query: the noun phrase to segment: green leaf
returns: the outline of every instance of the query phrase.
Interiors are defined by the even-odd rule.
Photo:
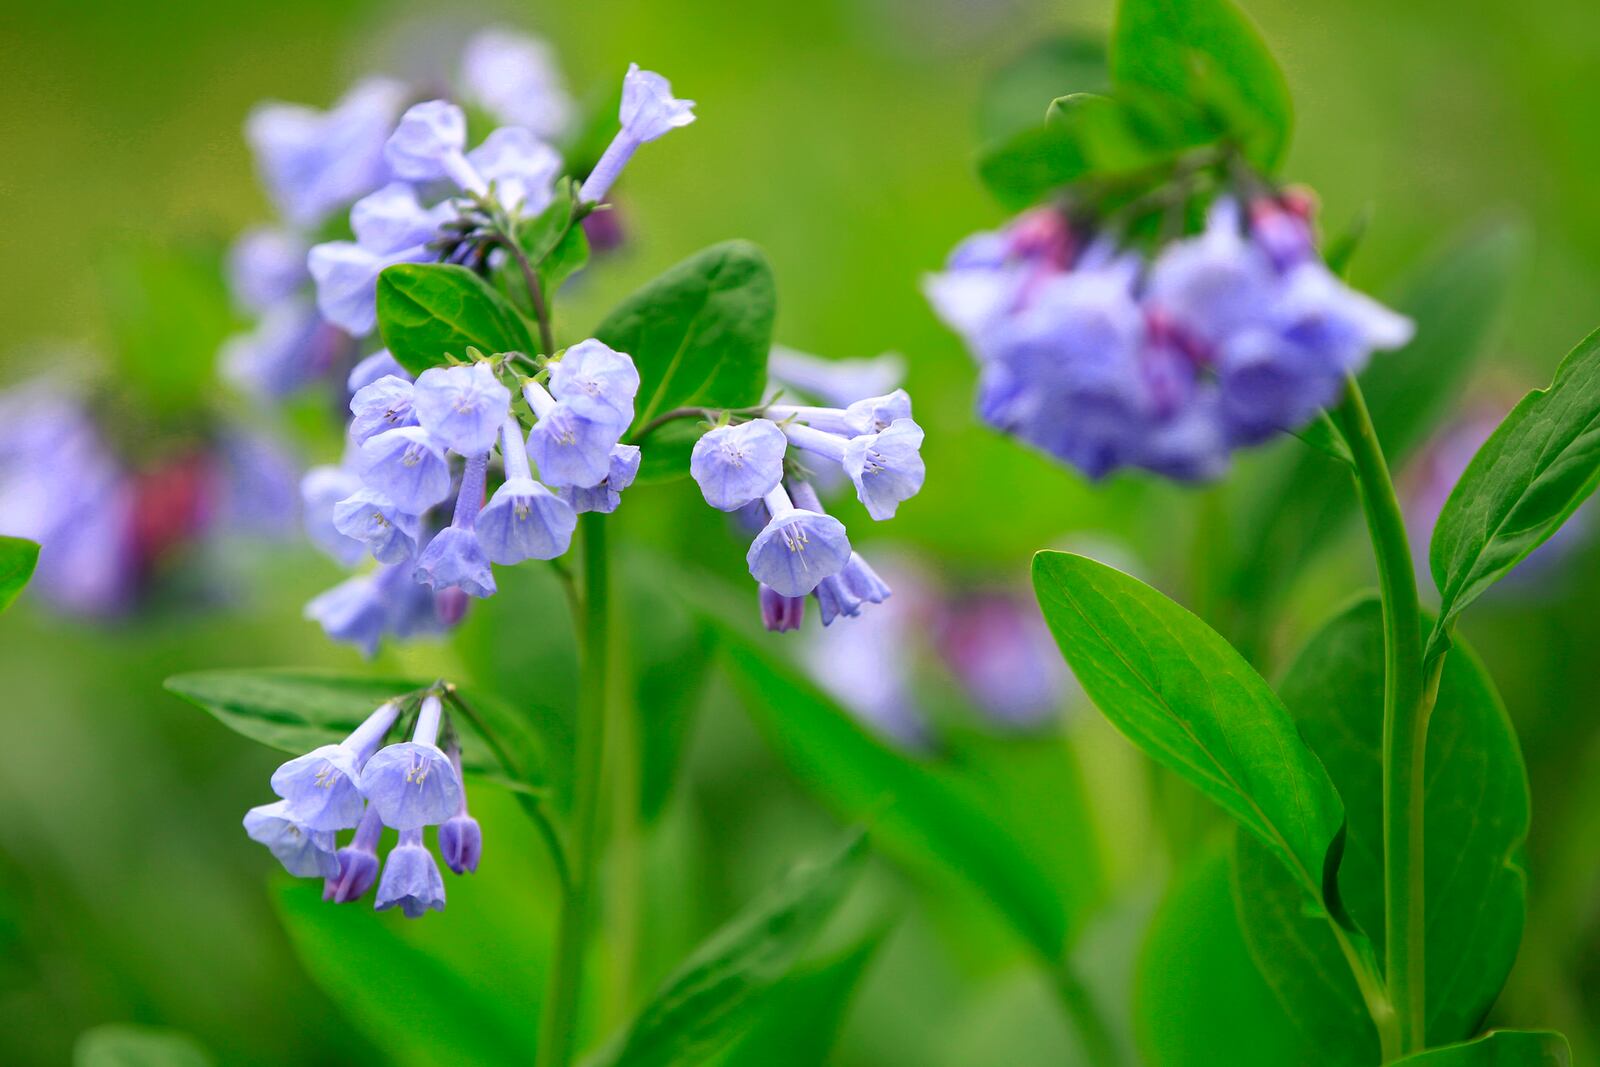
[[[311,671],[263,669],[202,671],[167,678],[165,688],[204,709],[237,733],[287,753],[300,754],[321,745],[340,741],[385,700],[424,688],[431,683],[389,679],[377,679]],[[484,694],[462,691],[461,695],[498,743],[498,750],[464,714],[451,715],[461,739],[463,768],[512,788],[537,789],[543,784],[545,750],[525,719]]]
[[[857,833],[829,855],[795,869],[751,903],[701,945],[668,978],[628,1028],[595,1057],[584,1067],[696,1067],[750,1027],[759,1012],[854,882],[866,855],[865,838]]]
[[[814,1067],[827,1062],[862,978],[884,939],[880,932],[866,938],[831,959],[811,964],[803,963],[775,987],[764,1011],[749,1030],[716,1061],[716,1067]]]
[[[192,1036],[173,1030],[127,1024],[105,1024],[86,1031],[78,1037],[73,1054],[73,1067],[210,1067],[216,1061]]]
[[[1215,849],[1182,874],[1155,915],[1139,956],[1134,1003],[1136,1036],[1145,1061],[1156,1067],[1281,1067],[1286,1064],[1322,1062],[1308,1052],[1253,962],[1240,930],[1233,902],[1226,849]]]
[[[1495,1000],[1516,957],[1524,922],[1526,886],[1521,852],[1529,823],[1529,791],[1515,732],[1487,673],[1468,647],[1461,646],[1446,659],[1428,738],[1426,791],[1427,1035],[1430,1044],[1461,1040],[1475,1032]],[[1285,703],[1348,803],[1348,833],[1338,880],[1344,905],[1380,949],[1383,943],[1381,714],[1384,670],[1382,612],[1376,597],[1362,599],[1326,624],[1299,655],[1279,687]],[[1259,963],[1292,1015],[1333,1062],[1357,1062],[1377,1048],[1366,1011],[1326,923],[1304,916],[1276,860],[1241,839],[1238,850],[1237,890],[1245,930]]]
[[[1550,387],[1528,393],[1479,449],[1446,502],[1435,527],[1430,553],[1430,567],[1441,594],[1440,627],[1445,630],[1465,607],[1557,531],[1600,482],[1600,330],[1586,337],[1562,362]]]
[[[660,414],[681,406],[740,407],[758,403],[764,387],[776,304],[775,281],[763,253],[748,242],[732,241],[713,246],[674,266],[625,300],[595,331],[598,338],[615,349],[631,355],[641,375],[635,432]]]
[[[1547,1031],[1520,1031],[1501,1030],[1493,1031],[1475,1040],[1447,1047],[1433,1049],[1397,1060],[1393,1067],[1571,1067],[1571,1053],[1567,1040],[1559,1033]]]
[[[518,241],[534,268],[542,290],[548,299],[568,277],[587,265],[590,250],[586,234],[581,224],[580,204],[576,184],[569,178],[563,178],[557,186],[554,200],[539,216],[525,224],[518,234]]]
[[[28,583],[35,569],[39,552],[39,544],[25,539],[0,535],[0,612],[5,611]]]
[[[1049,964],[1061,961],[1102,889],[1094,833],[1077,768],[1063,739],[1049,736],[976,747],[971,738],[940,739],[945,758],[919,758],[885,743],[790,664],[781,639],[764,633],[758,636],[726,621],[735,616],[725,605],[710,605],[704,615],[724,639],[723,664],[752,717],[798,779],[846,817],[871,821],[876,847],[937,884],[953,884],[973,893],[1005,920]]]
[[[1099,35],[1076,31],[1038,41],[994,72],[980,91],[978,110],[979,137],[983,143],[995,143],[1040,124],[1050,101],[1077,92],[1106,93],[1110,87],[1105,45]]]
[[[448,355],[465,358],[468,345],[488,354],[516,351],[528,353],[537,351],[524,319],[498,291],[469,269],[455,264],[399,264],[386,268],[379,277],[377,293],[378,320],[383,342],[400,364],[414,374],[445,363]]]
[[[1282,860],[1310,901],[1321,902],[1337,857],[1344,816],[1341,800],[1320,761],[1301,739],[1278,697],[1231,646],[1199,619],[1143,582],[1082,556],[1043,551],[1034,558],[1033,583],[1045,617],[1078,681],[1108,719],[1150,756],[1179,773],[1225,809]]]
[[[1453,406],[1479,355],[1490,345],[1513,278],[1527,251],[1526,234],[1521,228],[1507,225],[1487,229],[1453,243],[1430,260],[1393,304],[1416,323],[1415,339],[1401,351],[1377,354],[1360,379],[1376,432],[1395,470]],[[1354,515],[1357,506],[1347,467],[1329,463],[1323,456],[1297,448],[1251,486],[1239,509],[1242,536],[1227,568],[1231,611],[1249,616],[1249,620],[1228,620],[1222,629],[1231,636],[1243,626],[1263,625],[1285,587]]]
[[[1248,159],[1269,172],[1280,162],[1288,143],[1292,121],[1292,106],[1285,78],[1251,22],[1227,0],[1121,0],[1112,36],[1111,77],[1115,90],[1140,89],[1199,104],[1211,112],[1219,130],[1241,143]]]

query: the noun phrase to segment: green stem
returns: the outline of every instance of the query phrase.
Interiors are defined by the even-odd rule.
[[[1077,1037],[1086,1057],[1085,1062],[1101,1067],[1109,1067],[1126,1062],[1123,1053],[1101,1011],[1069,960],[1063,960],[1051,970],[1058,995],[1072,1023]]]
[[[608,708],[608,794],[611,806],[608,815],[609,836],[606,917],[607,941],[612,947],[606,1020],[612,1025],[621,1025],[631,1012],[638,979],[638,959],[642,928],[643,842],[640,821],[641,768],[638,712],[631,685],[621,673],[622,665],[629,661],[629,650],[623,643],[629,628],[625,616],[613,628],[615,669]]]
[[[572,1055],[583,972],[583,962],[593,903],[599,845],[599,823],[608,685],[609,576],[604,520],[598,512],[582,518],[584,606],[580,645],[580,691],[576,731],[569,887],[562,900],[553,958],[540,1029],[538,1064],[542,1067],[567,1067]]]
[[[1376,556],[1382,598],[1385,656],[1383,739],[1383,780],[1386,974],[1389,995],[1398,1017],[1400,1054],[1408,1054],[1425,1047],[1425,886],[1423,797],[1426,735],[1430,708],[1423,675],[1421,615],[1413,565],[1401,512],[1387,465],[1360,388],[1352,377],[1336,418],[1351,450],[1357,488]]]

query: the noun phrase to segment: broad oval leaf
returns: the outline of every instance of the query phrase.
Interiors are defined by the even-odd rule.
[[[0,535],[0,612],[5,611],[16,598],[29,581],[37,564],[39,545],[27,539]]]
[[[1528,393],[1480,448],[1445,503],[1435,527],[1430,552],[1430,568],[1441,594],[1440,629],[1445,630],[1465,607],[1557,531],[1600,482],[1600,333],[1599,329],[1583,340],[1562,362],[1550,387]]]
[[[525,320],[504,297],[474,272],[456,264],[399,264],[386,268],[379,277],[377,292],[378,321],[383,342],[397,361],[413,374],[446,362],[447,355],[465,358],[468,345],[488,354],[537,351]]]
[[[1233,904],[1226,850],[1216,849],[1182,872],[1154,917],[1138,958],[1134,1019],[1137,1042],[1145,1062],[1158,1067],[1281,1067],[1286,1064],[1313,1062],[1293,1026],[1257,970],[1240,931]]]
[[[1173,769],[1222,806],[1279,857],[1312,901],[1325,902],[1324,888],[1335,865],[1344,818],[1340,796],[1315,754],[1302,740],[1278,697],[1231,646],[1197,617],[1139,580],[1079,555],[1043,551],[1034,558],[1033,583],[1044,615],[1079,683],[1108,719],[1151,757]]]
[[[1514,729],[1486,671],[1468,647],[1461,645],[1445,662],[1428,738],[1426,795],[1427,1037],[1432,1044],[1458,1041],[1474,1033],[1494,1002],[1516,957],[1525,916],[1525,876],[1521,855],[1530,820],[1528,785]],[[1382,718],[1384,655],[1381,604],[1371,596],[1356,603],[1326,624],[1298,656],[1279,687],[1285,703],[1348,803],[1348,829],[1339,878],[1342,901],[1381,952],[1384,930],[1382,891]],[[1236,874],[1241,920],[1259,965],[1290,1013],[1333,1063],[1359,1063],[1378,1048],[1366,1011],[1326,923],[1301,913],[1287,877],[1272,857],[1241,839]]]
[[[1220,131],[1239,141],[1251,162],[1270,171],[1279,163],[1287,146],[1292,124],[1292,106],[1285,78],[1253,25],[1229,0],[1121,0],[1113,29],[1110,66],[1114,86],[1154,91],[1177,100],[1198,103],[1213,115]]]
[[[641,377],[634,433],[662,413],[687,405],[715,408],[744,407],[761,401],[776,305],[775,281],[765,257],[757,247],[745,241],[730,241],[710,247],[669,269],[629,297],[599,325],[594,335],[613,348],[631,355]]]
[[[331,672],[261,669],[201,671],[168,678],[165,688],[202,708],[235,732],[286,753],[300,754],[323,744],[339,742],[385,700],[424,688],[431,683],[341,675]],[[544,780],[544,747],[524,719],[486,695],[462,690],[461,696],[482,723],[481,727],[461,712],[451,714],[462,741],[463,768],[517,790],[540,789]]]
[[[781,983],[855,881],[866,855],[865,838],[857,833],[830,854],[792,870],[698,947],[666,980],[625,1031],[586,1063],[584,1067],[696,1067],[744,1033],[755,1021],[763,1003]]]
[[[1396,1060],[1393,1067],[1571,1067],[1571,1054],[1569,1044],[1563,1035],[1550,1031],[1522,1031],[1498,1030],[1469,1042],[1433,1049]]]

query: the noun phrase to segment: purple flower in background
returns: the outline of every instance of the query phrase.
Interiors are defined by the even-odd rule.
[[[430,368],[422,372],[415,383],[414,404],[417,421],[438,442],[460,455],[475,456],[492,448],[498,433],[510,410],[511,392],[499,382],[487,361],[467,365]]]
[[[334,512],[339,503],[362,490],[360,478],[353,472],[342,467],[318,466],[310,469],[300,481],[300,493],[306,534],[315,546],[336,561],[346,566],[354,566],[365,554],[364,543],[344,533],[335,521]]]
[[[410,182],[428,182],[448,178],[466,189],[479,182],[475,171],[465,183],[459,176],[464,162],[467,128],[465,115],[459,107],[443,100],[431,100],[410,106],[384,145],[384,157],[397,177]]]
[[[444,626],[431,591],[411,581],[412,563],[408,562],[380,567],[376,572],[353,577],[313,599],[305,608],[305,617],[320,624],[330,639],[355,645],[370,659],[384,636],[403,638],[441,632]]]
[[[424,845],[420,828],[401,832],[398,844],[389,854],[384,864],[374,906],[379,911],[399,907],[408,919],[421,918],[429,910],[443,911],[445,904],[445,891],[442,878],[433,856]]]
[[[465,99],[496,115],[502,121],[525,127],[539,138],[553,138],[566,131],[574,110],[549,47],[541,42],[501,28],[490,28],[471,38],[462,55],[460,79]]]
[[[453,216],[453,208],[447,201],[428,209],[421,204],[413,187],[402,182],[394,182],[386,185],[357,201],[350,210],[351,228],[361,248],[377,255],[397,253],[428,244],[437,237],[441,226]]]
[[[242,233],[229,250],[227,264],[229,286],[236,303],[247,311],[261,313],[298,292],[309,279],[306,263],[308,245],[294,233],[276,227],[256,227]]]
[[[785,389],[818,399],[827,404],[842,408],[864,397],[875,397],[896,390],[904,381],[907,361],[898,353],[885,353],[874,358],[834,360],[824,359],[781,346],[774,346],[769,356],[768,366],[769,380]]]
[[[442,708],[439,698],[431,694],[423,699],[411,740],[386,746],[371,757],[359,773],[358,788],[376,810],[385,825],[400,831],[414,831],[444,822],[457,812],[462,802],[462,783],[450,759],[437,745]]]
[[[1054,641],[1033,602],[1006,590],[987,589],[958,594],[946,599],[933,630],[933,650],[977,706],[1002,725],[1025,727],[1037,725],[1058,714],[1070,679]]]
[[[322,746],[283,764],[272,774],[271,787],[287,806],[284,810],[299,826],[315,831],[329,831],[355,827],[361,819],[366,803],[355,783],[361,769],[377,749],[399,714],[399,705],[389,702],[380,706],[341,743]]]
[[[642,70],[632,63],[624,79],[622,100],[619,111],[621,127],[584,183],[580,191],[583,201],[601,202],[638,146],[663,136],[672,129],[688,125],[694,121],[694,101],[673,98],[669,81],[657,73]]]
[[[492,185],[498,202],[515,215],[534,218],[554,200],[554,183],[561,173],[562,163],[560,155],[528,129],[509,125],[491,132],[479,146],[468,153],[467,160],[481,178]]]
[[[254,152],[263,179],[282,216],[298,227],[314,228],[338,210],[382,183],[387,174],[382,152],[406,91],[400,84],[376,78],[358,85],[326,112],[305,106],[275,103],[261,105],[252,112],[246,126],[246,136]]]
[[[420,245],[385,254],[375,252],[357,243],[340,241],[321,244],[312,249],[307,263],[317,288],[317,305],[323,317],[353,337],[364,337],[376,328],[376,288],[379,274],[389,266],[409,262],[427,262],[436,257],[425,246]]]
[[[767,419],[757,419],[739,424],[718,427],[706,433],[696,442],[691,455],[690,470],[708,505],[723,511],[734,511],[766,496],[781,482],[788,440],[775,423]]]
[[[347,378],[346,389],[352,396],[368,385],[372,384],[384,377],[393,376],[408,382],[412,381],[412,376],[398,363],[387,349],[381,349],[361,359],[351,370]]]
[[[363,814],[350,844],[338,849],[336,854],[337,872],[325,880],[323,900],[339,903],[350,903],[364,896],[376,882],[379,870],[377,849],[380,842],[383,825],[375,809],[368,807]]]
[[[245,815],[243,823],[249,838],[266,846],[290,874],[300,877],[334,877],[339,870],[334,848],[334,835],[332,831],[314,831],[298,822],[293,816],[288,802],[281,800],[275,803],[252,808]]]
[[[221,370],[225,379],[247,395],[282,398],[296,391],[325,371],[343,346],[344,338],[322,321],[310,301],[292,295],[268,308],[250,332],[233,336],[225,342],[220,355]]]

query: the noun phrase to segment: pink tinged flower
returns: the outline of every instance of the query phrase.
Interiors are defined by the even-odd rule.
[[[784,596],[762,583],[759,587],[759,603],[764,627],[770,632],[785,632],[798,630],[803,623],[807,598],[803,596],[795,597]]]
[[[482,833],[480,825],[468,812],[465,790],[463,786],[460,805],[455,815],[440,825],[438,832],[439,849],[448,867],[456,874],[475,873],[480,862],[482,850]],[[452,743],[448,754],[459,778],[461,774],[460,749]]]
[[[325,880],[323,900],[338,903],[350,903],[364,896],[376,882],[379,870],[377,851],[383,827],[382,821],[375,810],[369,806],[362,816],[350,844],[338,849],[336,854],[337,872]]]

